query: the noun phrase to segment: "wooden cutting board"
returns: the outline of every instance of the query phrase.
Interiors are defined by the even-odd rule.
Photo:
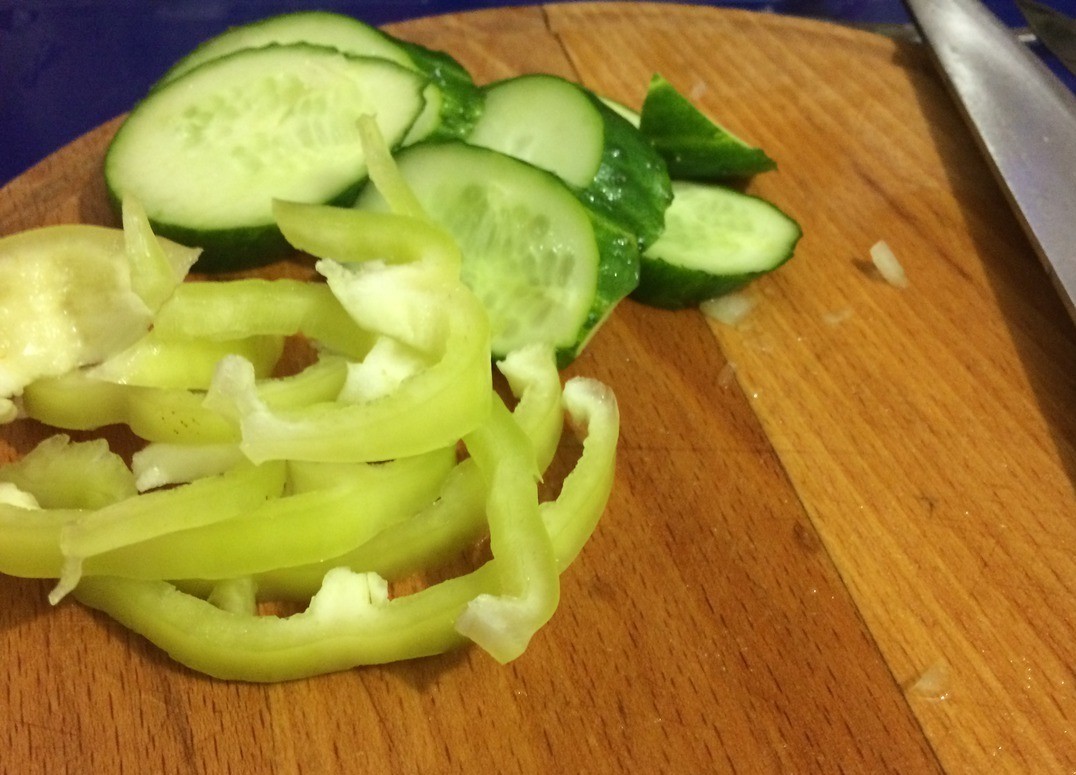
[[[748,290],[756,308],[739,326],[720,326],[694,311],[667,314],[625,302],[571,371],[607,380],[619,397],[623,420],[617,487],[594,539],[563,578],[563,606],[521,659],[503,668],[477,650],[270,687],[210,681],[176,666],[139,638],[72,603],[49,610],[43,583],[0,579],[0,770],[7,772],[715,772],[1069,772],[1076,768],[1076,334],[922,50],[868,34],[810,21],[699,7],[582,3],[474,13],[399,24],[394,33],[454,53],[482,82],[531,70],[563,74],[631,105],[639,105],[651,73],[659,71],[726,126],[768,149],[781,167],[750,184],[799,219],[806,233],[795,260]],[[115,121],[67,147],[0,191],[0,233],[62,221],[110,222],[98,170]],[[868,250],[878,239],[889,243],[911,279],[906,290],[885,284],[870,265]]]

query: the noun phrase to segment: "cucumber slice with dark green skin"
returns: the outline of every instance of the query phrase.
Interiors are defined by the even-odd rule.
[[[351,57],[325,47],[297,45],[246,49],[206,63],[150,93],[129,115],[110,144],[105,160],[105,180],[114,203],[129,195],[142,204],[157,234],[204,250],[195,269],[206,271],[236,270],[267,263],[291,252],[276,227],[271,208],[273,198],[312,203],[351,204],[366,179],[366,166],[357,122],[363,114],[374,114],[386,142],[395,147],[402,141],[424,106],[422,93],[427,81],[419,74],[383,59]]]
[[[760,148],[752,146],[711,120],[660,75],[653,75],[641,112],[639,128],[665,160],[672,179],[709,180],[747,177],[776,168],[776,163]]]
[[[387,36],[407,53],[417,69],[441,90],[440,121],[435,128],[423,137],[430,140],[466,138],[483,111],[483,91],[477,87],[468,71],[455,59],[446,52],[430,49],[415,43],[401,40]],[[408,144],[416,141],[415,132],[408,139]]]
[[[274,16],[231,28],[200,44],[167,71],[152,88],[158,88],[202,64],[242,50],[268,46],[304,43],[332,48],[347,54],[387,59],[410,69],[412,63],[407,53],[383,32],[354,18],[340,14],[321,11],[298,11]]]
[[[201,44],[167,71],[153,88],[159,88],[202,64],[242,50],[275,45],[307,44],[332,48],[348,55],[381,58],[423,74],[430,82],[425,93],[427,108],[413,126],[406,143],[428,138],[463,136],[471,129],[481,110],[482,94],[465,69],[449,55],[400,40],[353,17],[327,11],[298,11],[274,16],[230,29]]]
[[[601,101],[609,108],[629,122],[633,127],[639,128],[641,121],[641,115],[635,110],[620,102],[607,97],[600,97]]]
[[[491,319],[493,356],[500,357],[527,343],[542,342],[556,347],[559,365],[567,365],[579,352],[616,304],[634,288],[638,279],[638,254],[634,236],[595,216],[560,178],[542,169],[499,152],[459,142],[422,143],[403,150],[395,156],[399,170],[429,216],[449,231],[459,242],[463,255],[462,278],[486,307]],[[383,212],[388,206],[372,185],[365,190],[355,206]]]
[[[579,192],[580,197],[599,214],[638,237],[641,250],[654,241],[663,229],[664,212],[671,198],[670,182],[662,159],[635,127],[591,92],[571,81],[551,75],[532,73],[486,86],[484,110],[467,141],[508,154],[558,175]]]
[[[674,199],[666,215],[666,231],[641,257],[640,281],[631,298],[649,305],[669,309],[681,309],[740,288],[752,280],[775,269],[791,258],[802,231],[795,221],[767,200],[717,185],[684,181],[673,181]]]

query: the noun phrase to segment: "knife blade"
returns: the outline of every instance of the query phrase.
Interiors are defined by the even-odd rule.
[[[1076,319],[1076,97],[1041,61],[1018,41],[1014,34],[978,0],[903,0],[937,62],[1029,238],[1075,323]]]

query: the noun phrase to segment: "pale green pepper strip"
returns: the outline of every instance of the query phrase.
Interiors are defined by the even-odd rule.
[[[72,558],[60,596],[79,575],[79,559],[118,545],[143,540],[154,533],[167,532],[201,522],[234,517],[282,491],[285,475],[283,463],[256,468],[248,463],[232,472],[173,489],[142,495],[132,492],[131,475],[120,459],[94,462],[94,443],[80,443],[57,449],[50,441],[43,452],[53,459],[47,467],[62,486],[48,489],[50,497],[40,501],[41,505],[56,503],[45,508],[27,509],[0,504],[0,573],[31,578],[58,578],[63,574],[65,558]],[[88,481],[99,480],[97,485],[80,494],[75,487],[62,485],[82,473]],[[93,558],[87,562],[92,570]]]
[[[137,490],[141,492],[173,484],[184,483],[222,473],[246,460],[236,443],[204,444],[174,444],[155,442],[146,445],[132,456],[131,471],[134,476]]]
[[[458,274],[462,261],[458,245],[449,233],[431,221],[410,215],[390,213],[376,213],[332,206],[298,203],[278,200],[273,203],[274,215],[278,226],[289,243],[297,249],[319,258],[345,263],[363,262],[377,260],[394,265],[422,261],[443,267],[446,272]]]
[[[95,509],[138,494],[134,477],[121,457],[112,452],[104,439],[74,443],[65,434],[56,434],[45,439],[21,458],[0,468],[0,482],[7,482],[32,495],[40,508]]]
[[[318,589],[326,573],[334,567],[346,567],[358,572],[372,572],[389,580],[397,580],[453,558],[465,547],[479,540],[486,533],[485,504],[485,485],[473,460],[464,460],[447,475],[436,500],[407,519],[387,527],[364,543],[345,553],[314,564],[276,569],[258,575],[256,579],[259,599],[297,601],[308,600]],[[194,591],[199,586],[187,580],[180,586]]]
[[[150,310],[158,310],[184,278],[201,250],[190,250],[185,257],[175,251],[167,253],[159,240],[153,233],[147,216],[140,203],[129,197],[124,197],[121,208],[125,250],[129,266],[132,290],[139,296]]]
[[[369,177],[390,207],[393,212],[429,220],[419,200],[401,174],[374,116],[367,114],[359,117],[358,127]]]
[[[72,430],[91,430],[114,424],[126,424],[139,437],[152,441],[187,442],[238,442],[238,429],[235,423],[202,407],[203,395],[192,391],[130,386],[92,379],[80,370],[57,377],[37,380],[24,390],[23,407],[27,416],[53,427]]]
[[[207,601],[215,607],[221,610],[243,615],[255,616],[257,612],[256,586],[252,577],[247,576],[239,578],[222,580],[214,584],[207,597]]]
[[[60,548],[60,535],[63,528],[88,513],[93,513],[85,509],[69,508],[36,509],[19,507],[6,503],[0,503],[0,573],[25,578],[57,578],[64,560]]]
[[[479,594],[498,591],[497,559],[474,572],[430,587],[420,592],[387,601],[375,574],[356,574],[341,568],[328,573],[321,590],[305,612],[288,617],[256,617],[224,611],[165,582],[151,582],[104,577],[85,578],[74,594],[80,601],[106,613],[167,651],[174,659],[194,669],[219,678],[249,681],[277,681],[301,678],[367,664],[381,663],[443,652],[465,641],[453,627],[459,613]],[[575,523],[592,527],[604,506],[595,495],[606,491],[607,477],[615,462],[606,442],[591,444],[589,434],[576,469],[586,474],[566,479],[558,500],[586,504],[597,512],[579,512],[566,521],[561,516],[546,522],[556,532],[548,536],[557,552],[575,553],[580,533],[573,530]],[[581,391],[571,407],[576,423],[603,440],[616,436],[618,425],[616,406],[611,394],[589,390]],[[558,567],[566,565],[565,556],[555,557]]]
[[[490,533],[490,547],[497,562],[500,590],[498,594],[481,594],[471,601],[456,622],[457,630],[478,644],[500,662],[506,663],[522,654],[533,635],[555,612],[559,598],[559,579],[551,542],[540,518],[536,483],[539,475],[529,442],[498,397],[492,400],[491,421],[466,437],[466,445],[487,484],[486,510]]]
[[[484,483],[474,461],[469,459],[460,462],[445,480],[443,489],[435,502],[405,521],[387,528],[363,545],[337,557],[312,565],[271,571],[258,576],[259,594],[265,599],[305,600],[316,592],[325,573],[333,567],[344,566],[357,571],[372,571],[385,578],[395,580],[448,560],[479,539],[486,531]],[[555,453],[564,423],[559,375],[552,347],[535,345],[529,346],[509,355],[498,367],[508,376],[509,386],[517,400],[512,417],[531,441],[539,470],[544,470]]]
[[[62,528],[59,545],[65,559],[60,569],[59,580],[49,598],[54,604],[75,587],[82,575],[83,566],[89,558],[161,536],[236,519],[272,499],[278,499],[284,489],[286,466],[282,463],[272,463],[256,466],[245,463],[230,471],[173,488],[131,497],[94,511],[89,511]]]
[[[0,572],[23,577],[57,577],[63,560],[59,542],[62,528],[90,511],[136,495],[133,478],[123,460],[109,449],[106,441],[72,442],[68,437],[58,434],[45,439],[21,459],[0,468],[0,481],[12,484],[29,497],[31,507],[0,503]]]
[[[358,326],[327,286],[321,283],[284,279],[271,280],[251,278],[237,280],[182,284],[154,318],[154,329],[160,338],[233,340],[256,335],[287,335],[301,334],[334,352],[355,359],[363,358],[376,340],[375,336]]]
[[[152,442],[187,443],[238,443],[241,437],[237,421],[204,407],[205,394],[196,391],[123,385],[89,378],[84,372],[76,371],[60,377],[38,380],[25,388],[23,402],[27,416],[55,427],[72,430],[91,430],[113,424],[126,424],[139,437]],[[347,378],[347,364],[338,357],[324,357],[298,374],[283,378],[265,380],[255,385],[259,399],[269,408],[281,408],[330,401],[339,394]],[[251,365],[251,378],[256,379]]]
[[[531,344],[510,353],[497,364],[498,369],[507,379],[512,393],[519,399],[512,416],[530,440],[534,450],[538,470],[544,472],[554,457],[558,447],[564,423],[564,414],[561,404],[561,385],[554,348],[543,344]]]
[[[583,452],[572,471],[567,475],[557,499],[540,504],[539,510],[545,527],[551,538],[558,568],[561,573],[573,562],[597,526],[597,522],[609,499],[614,484],[617,440],[619,435],[619,410],[614,394],[609,387],[594,379],[574,377],[565,384],[563,395],[564,405],[571,422],[580,427],[576,434],[584,437]]]
[[[131,542],[85,561],[83,575],[109,575],[149,579],[224,579],[249,575],[293,565],[314,563],[361,545],[388,526],[402,521],[431,503],[437,497],[441,484],[456,460],[454,447],[378,465],[352,465],[354,476],[327,487],[320,487],[265,500],[230,518],[157,534],[137,543]]]
[[[162,337],[158,330],[154,329],[128,348],[111,356],[103,362],[86,370],[86,375],[94,379],[136,386],[182,389],[205,389],[209,384],[218,362],[226,355],[238,355],[252,362],[258,378],[270,377],[283,351],[283,337],[278,335],[252,336],[234,340],[180,339]]]
[[[479,301],[457,281],[444,293],[417,291],[412,309],[400,309],[405,303],[395,294],[380,299],[380,307],[400,306],[396,309],[383,309],[386,318],[396,319],[402,327],[414,322],[416,339],[430,338],[439,348],[439,358],[432,366],[406,379],[396,390],[380,398],[361,403],[347,404],[335,401],[275,411],[256,395],[253,371],[239,359],[224,359],[210,394],[213,407],[223,413],[234,412],[241,422],[243,452],[255,462],[273,459],[355,462],[384,460],[418,454],[452,444],[479,425],[488,413],[488,396],[491,386],[488,318]],[[362,282],[360,274],[323,260],[322,265],[331,285],[344,286],[336,295],[350,295],[352,282]],[[352,310],[352,314],[378,314],[377,310]],[[414,321],[405,320],[413,312]]]
[[[106,577],[86,578],[74,593],[80,602],[102,611],[164,649],[175,660],[195,670],[222,679],[262,682],[293,680],[369,664],[379,664],[442,653],[465,642],[452,625],[469,599],[496,585],[496,568],[488,565],[471,574],[444,582],[414,594],[386,601],[385,585],[375,574],[357,574],[338,568],[327,574],[321,588],[304,612],[284,618],[238,614],[219,609],[204,600],[182,592],[167,582],[144,581]]]

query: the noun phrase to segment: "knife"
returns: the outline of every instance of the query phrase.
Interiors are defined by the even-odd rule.
[[[1075,323],[1076,319],[1076,96],[978,0],[903,0],[911,16],[936,59],[1005,192]]]

